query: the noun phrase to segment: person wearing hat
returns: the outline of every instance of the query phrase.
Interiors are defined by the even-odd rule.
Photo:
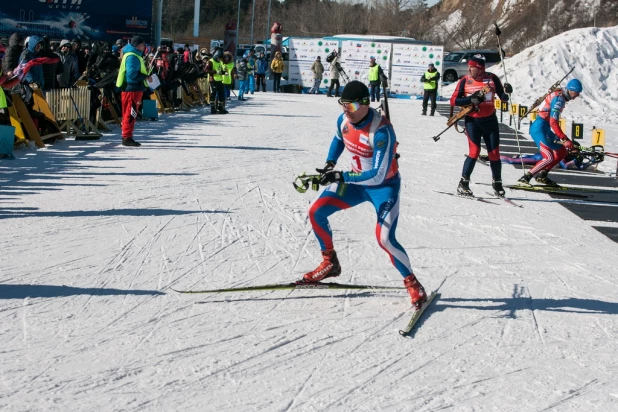
[[[133,139],[134,128],[142,98],[143,93],[148,86],[147,80],[151,80],[150,75],[146,67],[142,56],[145,49],[145,42],[143,38],[139,36],[134,36],[129,44],[122,49],[123,56],[121,62],[116,82],[116,86],[122,90],[122,144],[125,146],[138,147],[142,145]]]
[[[225,90],[225,94],[226,100],[230,100],[231,91],[234,87],[233,80],[236,76],[235,69],[235,65],[232,53],[226,50],[223,55],[223,66],[224,70],[223,75],[223,83]]]
[[[212,89],[210,107],[211,105],[211,114],[227,114],[228,112],[225,108],[225,92],[223,84],[223,77],[225,69],[223,61],[223,53],[221,47],[214,50],[213,56],[207,63],[205,70],[209,75]]]
[[[430,115],[433,116],[435,115],[436,106],[437,90],[440,78],[440,73],[436,69],[433,63],[429,63],[427,71],[421,77],[420,81],[424,83],[423,85],[424,89],[424,94],[422,106],[422,115],[427,115],[427,108],[429,99],[431,99],[431,110]]]
[[[60,43],[57,55],[60,57],[61,64],[63,68],[62,72],[56,76],[59,87],[64,88],[72,87],[79,78],[80,76],[78,69],[76,56],[72,52],[71,44],[69,40],[63,39]]]
[[[485,143],[489,158],[492,177],[492,186],[497,196],[503,197],[505,193],[502,185],[500,152],[499,147],[500,141],[499,126],[495,111],[494,96],[504,101],[509,101],[509,95],[513,90],[511,85],[507,83],[503,86],[499,78],[494,74],[485,71],[485,58],[477,53],[468,60],[468,74],[460,79],[450,99],[451,106],[471,106],[475,108],[464,118],[465,132],[468,139],[469,153],[464,162],[461,178],[457,190],[458,195],[469,197],[474,197],[469,185],[471,175],[480,153],[482,138]]]
[[[376,99],[378,103],[380,100],[380,88],[381,80],[382,76],[386,77],[384,72],[380,65],[376,62],[376,58],[371,55],[370,60],[368,77],[371,88],[371,101],[375,103]]]
[[[23,38],[17,33],[13,33],[9,39],[8,46],[5,51],[4,57],[2,60],[2,72],[7,73],[13,71],[18,65],[20,56],[24,48],[23,45]]]
[[[340,76],[339,65],[339,55],[337,51],[333,51],[326,59],[330,66],[330,83],[329,88],[327,93],[327,97],[333,97],[332,92],[334,88],[335,93],[334,97],[339,97],[340,82],[339,81]]]
[[[84,73],[86,69],[87,59],[85,52],[82,47],[81,40],[78,38],[71,40],[72,51],[76,57],[78,66],[79,73]]]
[[[283,71],[284,71],[285,65],[282,57],[282,53],[280,51],[276,51],[275,56],[271,62],[270,67],[272,71],[273,75],[273,92],[280,93],[281,91],[280,83]]]
[[[567,157],[574,148],[573,143],[560,128],[560,116],[567,102],[575,100],[583,90],[583,85],[579,79],[571,79],[565,89],[556,89],[546,97],[537,110],[538,114],[530,129],[530,134],[540,151],[542,158],[517,182],[528,187],[533,176],[537,175],[535,178],[536,182],[549,186],[558,187],[557,183],[548,177],[549,171]]]
[[[314,82],[312,87],[308,93],[311,94],[319,94],[319,89],[322,78],[324,72],[324,68],[321,62],[321,57],[317,56],[315,60],[310,69],[313,74],[313,78]]]
[[[41,57],[41,52],[43,48],[43,38],[34,35],[29,37],[27,45],[20,56],[19,60],[19,64],[26,63],[35,59]],[[43,70],[42,65],[38,64],[31,67],[22,81],[22,84],[36,85],[37,87],[42,89],[45,87]]]
[[[397,142],[394,130],[389,120],[370,106],[370,94],[366,85],[358,81],[351,81],[344,87],[339,102],[343,111],[337,122],[337,131],[331,143],[325,166],[317,170],[320,174],[319,183],[326,187],[309,208],[309,220],[320,245],[323,260],[316,269],[304,275],[303,280],[310,283],[320,281],[326,278],[339,276],[342,269],[334,248],[332,233],[328,220],[329,216],[338,211],[356,206],[367,201],[372,203],[377,213],[376,235],[379,246],[386,251],[395,267],[403,277],[404,284],[410,295],[413,305],[420,307],[427,298],[425,290],[415,276],[406,252],[396,239],[395,232],[399,215],[399,196],[401,180],[396,159]],[[336,163],[345,149],[351,154],[351,172],[335,170]]]

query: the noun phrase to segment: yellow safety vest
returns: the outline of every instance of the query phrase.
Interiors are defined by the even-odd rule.
[[[438,72],[437,70],[434,72],[425,71],[424,76],[427,81],[425,82],[424,82],[423,86],[425,90],[433,90],[437,88],[437,84],[436,80],[432,80],[437,77]]]
[[[6,97],[6,96],[2,88],[0,86],[0,109],[4,109],[8,107],[8,103]],[[0,69],[0,77],[2,76],[2,72]]]
[[[377,64],[369,68],[369,81],[377,81],[379,78],[379,64]]]
[[[137,57],[140,63],[140,72],[148,77],[149,73],[147,71],[143,58],[137,54],[133,52],[128,52],[123,55],[116,83],[116,87],[121,88],[126,84],[126,61],[128,56],[132,55]],[[146,80],[144,80],[144,85],[148,88],[148,84]]]
[[[235,63],[232,62],[225,64],[222,65],[226,67],[227,73],[223,75],[223,84],[229,85],[232,84],[232,72],[234,68],[234,64]]]
[[[215,72],[213,76],[214,81],[222,81],[223,79],[223,75],[216,73],[220,70],[222,70],[223,63],[222,62],[218,62],[213,59],[209,59],[212,64],[212,70],[216,71]]]

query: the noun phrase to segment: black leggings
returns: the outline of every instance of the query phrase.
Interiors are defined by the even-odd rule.
[[[266,89],[265,74],[256,74],[256,90],[259,91],[260,91],[260,85],[262,85],[263,90],[265,93]]]
[[[272,90],[276,92],[280,91],[280,84],[282,73],[273,73],[274,79],[274,90]]]
[[[340,84],[339,79],[331,79],[331,82],[328,91],[328,95],[331,95],[331,93],[334,87],[335,92],[335,96],[338,97],[339,96],[339,92]]]
[[[431,109],[432,113],[434,113],[436,109],[436,104],[437,90],[425,90],[424,93],[422,106],[423,110],[423,112],[426,112],[428,105],[430,98],[431,100]]]

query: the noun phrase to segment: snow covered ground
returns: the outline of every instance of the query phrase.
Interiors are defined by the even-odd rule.
[[[391,101],[391,114],[400,143],[402,187],[398,236],[424,286],[441,294],[411,340],[396,333],[412,315],[407,292],[361,293],[350,291],[289,291],[207,295],[180,295],[169,289],[206,289],[293,281],[316,266],[321,256],[305,212],[316,193],[297,194],[291,183],[297,174],[322,166],[340,109],[335,99],[319,96],[258,93],[225,116],[212,116],[203,109],[138,124],[136,139],[144,144],[140,149],[120,147],[117,133],[92,142],[62,141],[45,149],[16,152],[17,160],[0,162],[0,410],[5,411],[205,411],[347,411],[351,410],[424,411],[611,411],[618,405],[618,271],[616,264],[618,245],[563,207],[544,194],[521,192],[513,196],[524,208],[485,204],[434,192],[455,190],[467,148],[466,138],[450,129],[438,143],[430,138],[444,128],[445,117],[421,117],[420,101]],[[363,205],[333,216],[331,222],[343,272],[338,282],[401,286],[401,278],[374,238],[375,216],[371,206]],[[488,167],[476,167],[472,189],[482,195],[491,179]],[[504,182],[515,182],[521,172],[505,165]],[[618,122],[609,115],[601,119],[616,131]],[[616,161],[608,158],[603,166],[615,171]]]

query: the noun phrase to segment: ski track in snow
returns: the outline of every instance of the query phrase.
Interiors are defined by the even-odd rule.
[[[618,245],[541,193],[524,193],[516,200],[524,209],[469,202],[432,192],[455,190],[467,144],[462,136],[449,130],[437,144],[429,137],[443,129],[445,119],[420,117],[420,101],[390,101],[391,113],[400,144],[402,184],[398,237],[426,289],[441,293],[410,339],[397,334],[411,316],[408,292],[282,291],[211,295],[179,295],[169,288],[197,290],[295,281],[318,264],[321,256],[306,213],[317,192],[297,193],[291,184],[297,174],[323,165],[340,109],[335,99],[317,96],[258,93],[239,106],[232,102],[229,116],[212,116],[199,109],[137,124],[136,138],[145,144],[137,151],[120,147],[118,135],[107,135],[99,142],[62,141],[43,150],[19,152],[10,167],[0,164],[8,185],[0,200],[3,266],[0,274],[0,407],[5,411],[126,410],[300,410],[455,410],[548,411],[611,410],[616,400],[618,286],[615,258]],[[336,282],[401,286],[401,277],[375,239],[375,211],[366,204],[332,216],[330,221],[343,272]],[[491,181],[488,167],[474,170],[473,184]],[[504,181],[516,181],[520,172],[505,165]],[[337,165],[347,169],[345,154]]]

